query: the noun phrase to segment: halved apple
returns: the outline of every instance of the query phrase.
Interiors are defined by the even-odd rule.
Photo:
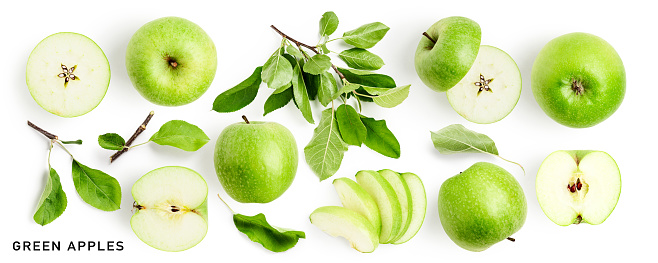
[[[377,236],[379,236],[381,229],[381,222],[380,213],[376,202],[359,184],[348,178],[338,178],[333,181],[334,186],[343,206],[344,207],[354,211],[366,217],[376,230]]]
[[[388,243],[395,239],[402,225],[402,212],[398,198],[392,186],[377,172],[369,170],[358,171],[356,175],[356,180],[361,187],[374,199],[377,204],[380,213],[382,226],[379,238],[379,243]]]
[[[400,174],[389,169],[379,170],[378,172],[381,176],[388,181],[396,193],[401,209],[401,226],[394,238],[389,241],[389,243],[392,243],[399,239],[407,230],[411,221],[412,209],[413,209],[412,202],[411,194],[406,182],[402,178]]]
[[[182,251],[190,248],[202,241],[206,234],[208,226],[207,215],[207,199],[208,187],[202,176],[193,170],[183,167],[170,166],[156,169],[144,175],[133,185],[132,192],[135,203],[136,212],[131,219],[131,226],[135,234],[145,243],[157,249],[165,251]]]
[[[406,230],[393,244],[402,244],[414,237],[421,227],[424,221],[426,213],[427,203],[425,188],[420,178],[416,175],[412,173],[402,173],[401,176],[408,187],[411,194],[411,202],[412,206],[410,210],[412,211],[409,225]]]
[[[601,151],[556,151],[548,156],[540,166],[536,179],[536,192],[539,203],[546,216],[556,224],[563,226],[584,222],[594,225],[603,223],[616,207],[621,191],[621,176],[617,164],[611,156]]]
[[[335,237],[340,236],[348,240],[353,248],[361,252],[368,253],[373,252],[377,247],[379,243],[377,232],[373,226],[367,218],[360,214],[347,208],[335,206],[325,206],[317,209],[311,213],[310,218],[311,223],[327,234]]]

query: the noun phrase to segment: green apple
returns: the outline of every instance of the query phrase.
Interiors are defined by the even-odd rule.
[[[333,184],[343,206],[344,207],[354,211],[366,217],[375,229],[378,237],[381,230],[381,222],[380,213],[376,202],[359,184],[348,178],[338,178],[333,181]]]
[[[380,213],[382,225],[379,238],[379,243],[385,244],[394,240],[401,228],[402,224],[402,213],[399,201],[396,193],[392,186],[377,172],[369,170],[358,171],[355,177],[358,183],[376,202]]]
[[[459,246],[470,251],[483,251],[495,244],[508,238],[522,227],[525,221],[527,212],[527,205],[524,193],[519,183],[509,172],[494,164],[483,162],[478,162],[463,172],[446,180],[441,186],[438,201],[439,216],[443,227],[448,236]]]
[[[400,229],[397,234],[389,243],[392,243],[396,241],[405,234],[408,228],[410,223],[413,210],[412,199],[410,190],[407,184],[400,174],[389,169],[384,169],[377,172],[391,185],[395,192],[399,202],[401,210],[401,224]]]
[[[319,208],[312,212],[310,219],[311,223],[324,232],[329,234],[334,237],[338,236],[346,238],[354,249],[361,252],[368,253],[372,252],[379,246],[379,238],[376,230],[367,218],[360,214],[347,208],[335,206],[327,206]]]
[[[472,66],[464,78],[452,88],[446,92],[448,100],[454,110],[466,119],[474,123],[485,124],[497,122],[507,116],[514,108],[520,98],[522,85],[521,74],[514,60],[505,52],[497,48],[490,46],[482,45]]]
[[[401,176],[404,181],[407,185],[411,194],[411,219],[406,231],[403,235],[393,242],[393,244],[402,244],[414,237],[421,227],[425,219],[427,203],[425,189],[421,179],[416,175],[412,173],[402,173]]]
[[[553,39],[544,46],[535,60],[532,68],[531,83],[534,96],[537,102],[547,115],[557,122],[569,127],[580,128],[591,127],[603,121],[612,115],[621,105],[626,89],[626,76],[624,66],[620,57],[611,45],[601,38],[587,33],[571,33]]]
[[[286,127],[274,122],[249,122],[243,117],[246,121],[227,126],[218,137],[215,147],[214,156],[214,164],[218,179],[229,196],[238,202],[247,203],[268,203],[279,197],[287,190],[294,180],[298,164],[298,153],[296,141],[292,133]]]
[[[426,35],[422,37],[415,53],[415,68],[418,75],[423,82],[430,88],[438,92],[445,92],[457,84],[467,73],[476,59],[480,47],[481,35],[481,30],[479,24],[468,18],[455,16],[442,19],[435,23],[426,31]]]
[[[61,32],[49,36],[42,40],[33,50],[28,59],[26,70],[26,83],[33,99],[45,110],[59,116],[66,117],[74,117],[83,115],[89,112],[99,105],[106,93],[110,82],[110,65],[105,55],[101,49],[95,42],[83,35],[69,32]]]
[[[142,96],[153,103],[165,106],[178,106],[190,103],[202,96],[212,83],[217,69],[217,57],[215,45],[212,40],[201,27],[190,21],[179,17],[164,17],[147,23],[137,30],[130,40],[126,52],[126,68],[133,85]]]
[[[548,156],[540,166],[536,179],[536,192],[539,203],[546,216],[556,224],[563,226],[584,222],[594,225],[603,223],[616,207],[621,191],[621,176],[617,164],[611,156],[601,151],[556,151]]]
[[[193,170],[183,167],[170,166],[156,169],[142,176],[132,187],[132,195],[135,201],[134,207],[136,211],[131,220],[131,227],[140,240],[153,247],[165,251],[182,251],[193,247],[204,239],[208,229],[207,208],[207,201],[208,187],[202,176]]]

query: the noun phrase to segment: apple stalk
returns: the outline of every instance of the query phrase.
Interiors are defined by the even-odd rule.
[[[155,113],[152,110],[143,122],[125,144],[125,146],[110,157],[110,163],[112,163],[119,157],[130,149],[130,147],[134,141],[146,128],[146,127]]]

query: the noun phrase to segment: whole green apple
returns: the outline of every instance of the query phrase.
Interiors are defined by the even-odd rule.
[[[518,231],[524,224],[527,212],[527,205],[524,193],[519,183],[509,172],[494,164],[483,162],[478,162],[463,172],[446,180],[441,186],[438,201],[438,207],[441,223],[446,233],[458,246],[471,251],[482,251],[499,242],[506,239],[513,240],[510,236]]]
[[[298,164],[298,152],[296,142],[291,132],[283,126],[274,122],[250,122],[244,117],[245,121],[227,126],[219,136],[215,146],[214,159],[215,168],[218,178],[228,195],[238,202],[247,203],[267,203],[273,201],[284,193],[292,183],[295,176]]]
[[[190,103],[202,96],[211,84],[214,78],[217,66],[217,57],[215,45],[209,36],[199,26],[188,20],[177,17],[164,17],[150,22],[141,27],[132,37],[129,42],[126,53],[126,68],[133,85],[142,96],[153,103],[165,106],[178,106]]]
[[[594,35],[585,33],[571,33],[556,38],[547,43],[534,61],[531,76],[531,81],[533,93],[537,102],[547,115],[559,123],[569,127],[580,128],[591,127],[603,121],[612,115],[621,105],[626,89],[626,76],[624,66],[620,57],[611,45],[604,40]]]
[[[454,86],[466,75],[476,59],[480,47],[481,35],[481,30],[479,24],[468,18],[455,16],[442,19],[431,26],[424,34],[418,45],[415,55],[415,68],[418,75],[423,82],[430,88],[438,92],[445,92]]]

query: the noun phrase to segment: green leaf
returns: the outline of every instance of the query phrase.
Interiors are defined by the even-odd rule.
[[[336,31],[339,21],[335,13],[331,11],[327,11],[329,12],[325,12],[320,20],[320,36],[323,37],[328,36],[332,34]]]
[[[323,43],[320,47],[323,53],[326,54],[327,54],[331,53],[329,49],[327,47],[326,42],[324,45]]]
[[[125,140],[119,135],[115,133],[105,133],[107,134],[100,135],[98,138],[98,142],[100,146],[104,149],[111,150],[121,150],[124,148],[125,144]]]
[[[304,72],[306,72],[310,74],[318,75],[323,73],[331,68],[331,60],[328,56],[320,54],[317,54],[313,56],[304,64],[303,68]]]
[[[57,173],[53,168],[49,168],[49,175],[45,186],[37,206],[38,207],[33,217],[35,222],[43,226],[50,223],[63,214],[67,206],[67,200],[66,195],[62,188],[59,175]]]
[[[217,112],[234,112],[243,108],[251,103],[255,99],[261,82],[261,73],[262,67],[257,67],[254,71],[251,76],[234,87],[218,95],[214,101],[213,106],[213,110]]]
[[[280,48],[271,56],[263,66],[261,75],[263,82],[267,83],[268,87],[274,89],[280,89],[278,88],[289,86],[293,75],[293,69],[291,64],[285,57],[280,54],[284,49]]]
[[[292,45],[288,45],[286,48],[287,53],[293,56],[294,58],[299,59],[303,59],[304,57],[304,55],[296,47]],[[291,63],[291,67],[293,64],[294,63]]]
[[[340,53],[339,56],[348,66],[355,69],[368,70],[378,70],[384,65],[384,61],[378,56],[364,49],[358,48],[353,48],[351,49],[345,50]]]
[[[315,75],[304,72],[302,72],[302,73],[306,87],[308,96],[310,100],[314,100],[316,99],[319,87],[321,84],[321,75]]]
[[[387,26],[379,22],[369,23],[358,28],[344,33],[342,39],[348,44],[355,46],[355,47],[367,49],[372,47],[383,38],[389,29]]]
[[[498,150],[493,140],[486,135],[470,130],[459,124],[452,124],[436,132],[431,132],[431,138],[436,149],[443,154],[468,153],[483,153],[493,155],[511,163],[518,165],[525,172],[523,166],[518,163],[511,161],[499,156]]]
[[[393,133],[387,128],[385,120],[377,120],[363,116],[361,116],[362,123],[366,126],[367,130],[367,134],[365,142],[364,142],[366,146],[375,151],[385,156],[393,158],[400,158],[400,147],[399,143]]]
[[[304,148],[305,158],[312,171],[319,177],[321,181],[326,179],[334,175],[340,167],[343,158],[344,152],[348,150],[348,146],[342,139],[338,130],[338,125],[332,108],[328,108],[322,112],[321,121],[315,129],[314,134],[307,146]]]
[[[274,252],[283,252],[295,246],[300,238],[305,238],[305,233],[301,231],[291,231],[285,230],[271,226],[267,221],[265,216],[261,213],[254,216],[247,216],[235,213],[233,216],[233,220],[238,230],[248,236],[250,240],[261,244],[265,248]]]
[[[341,104],[337,109],[335,113],[338,126],[343,141],[350,145],[360,146],[366,140],[367,130],[361,120],[359,115],[355,109],[351,106],[346,104]]]
[[[336,99],[340,97],[341,94],[348,93],[358,89],[361,87],[360,85],[352,83],[348,83],[342,87],[339,91],[334,94],[332,99]]]
[[[351,69],[337,68],[345,77],[349,82],[371,87],[388,88],[394,88],[397,86],[394,80],[389,76],[361,70]]]
[[[187,151],[196,151],[205,145],[210,139],[201,129],[194,125],[181,120],[173,120],[164,124],[149,140],[161,145],[166,145],[175,147]]]
[[[325,72],[319,76],[320,82],[318,88],[318,99],[322,105],[326,107],[326,106],[330,104],[334,99],[333,97],[337,90],[337,84],[335,79],[332,74],[328,72]]]
[[[114,211],[120,209],[121,199],[121,187],[117,180],[111,176],[99,170],[92,169],[79,163],[77,160],[73,159],[72,164],[72,175],[75,187],[79,195],[85,202],[98,209],[105,211]]]
[[[292,82],[293,88],[293,97],[297,105],[305,119],[310,123],[314,124],[311,107],[303,77],[302,72],[298,63],[294,69]]]
[[[293,96],[293,90],[291,89],[287,89],[283,92],[279,93],[274,93],[268,97],[264,105],[264,112],[263,116],[264,116],[286,105],[292,100]]]
[[[400,104],[408,97],[409,93],[410,85],[406,85],[391,89],[379,95],[372,100],[378,105],[382,107],[388,108],[392,108]]]
[[[81,140],[76,140],[74,141],[59,141],[63,144],[73,144],[80,145],[84,142]]]

